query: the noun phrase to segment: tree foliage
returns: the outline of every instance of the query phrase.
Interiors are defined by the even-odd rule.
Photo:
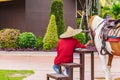
[[[110,15],[112,17],[118,19],[116,18],[120,18],[120,0],[119,2],[115,2],[111,4],[113,5],[104,5],[106,6],[102,7],[102,11],[101,15],[103,18],[107,16],[105,15]]]
[[[53,0],[51,6],[51,8],[50,17],[52,14],[55,15],[56,19],[57,30],[58,36],[64,32],[65,30],[65,26],[63,14],[64,13],[63,8],[63,4],[62,0]]]
[[[55,17],[54,15],[51,15],[50,20],[48,25],[47,30],[43,39],[43,50],[49,50],[53,48],[54,47],[56,47],[58,40],[57,28],[56,24]],[[46,47],[46,45],[48,46],[50,47]]]

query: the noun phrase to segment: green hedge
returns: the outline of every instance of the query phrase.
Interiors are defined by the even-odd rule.
[[[0,44],[1,48],[17,48],[18,46],[16,42],[17,42],[18,37],[20,33],[21,32],[17,29],[13,29],[7,28],[0,31]]]
[[[75,38],[79,40],[82,44],[85,44],[85,40],[86,40],[85,34],[81,32],[81,33],[78,34],[74,36]]]
[[[36,43],[36,37],[33,33],[29,32],[23,32],[23,33],[19,35],[17,42],[18,46],[21,48],[34,48]]]

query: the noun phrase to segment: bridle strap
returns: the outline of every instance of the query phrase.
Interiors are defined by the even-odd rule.
[[[97,27],[97,28],[95,28],[95,30],[92,30],[91,26],[89,27],[91,36],[92,38],[92,40],[94,40],[95,32],[96,30],[105,20],[103,20]]]
[[[98,27],[99,28],[100,25],[104,22],[105,22],[106,25],[106,22],[105,21],[107,20],[105,19],[100,23],[99,24],[97,27],[96,29],[95,27],[94,33]]]

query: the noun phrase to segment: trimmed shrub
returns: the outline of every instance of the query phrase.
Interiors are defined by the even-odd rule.
[[[59,37],[65,30],[65,24],[63,14],[64,13],[63,8],[63,4],[62,0],[52,0],[51,9],[50,16],[53,15],[55,15],[56,19],[57,31]]]
[[[29,32],[25,32],[21,34],[20,35],[18,38],[17,43],[20,48],[34,48],[36,43],[36,37],[33,33]]]
[[[48,50],[52,49],[52,46],[48,43],[44,43],[43,46],[43,50]]]
[[[18,47],[17,42],[18,37],[20,33],[21,32],[17,29],[11,29],[7,28],[0,31],[0,42],[1,48],[17,48]]]
[[[38,37],[36,41],[35,48],[37,50],[41,49],[43,45],[43,38],[42,37]]]
[[[77,28],[81,27],[80,26],[81,20],[81,18],[77,18]]]
[[[85,34],[81,32],[81,33],[78,34],[74,36],[74,37],[80,41],[80,43],[84,44],[86,39]]]
[[[52,48],[56,47],[58,41],[58,37],[56,23],[54,14],[53,16],[52,14],[48,25],[47,30],[43,39],[43,47],[44,51],[46,48],[44,45],[47,44],[49,44],[51,47]]]

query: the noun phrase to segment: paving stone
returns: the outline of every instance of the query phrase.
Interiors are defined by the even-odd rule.
[[[26,80],[46,80],[46,74],[52,72],[54,72],[52,68],[53,64],[53,61],[56,54],[56,52],[37,52],[21,51],[0,51],[0,69],[5,69],[22,70],[34,70],[35,74],[27,77],[27,78],[23,79]],[[119,70],[120,64],[120,59],[119,57],[115,57],[112,64],[113,65],[111,70],[113,78],[116,80],[120,80],[120,68]],[[98,56],[99,55],[95,55],[95,77],[104,77],[104,73],[102,69],[102,64]],[[86,55],[85,58],[86,59],[85,64],[85,80],[90,80],[91,76],[90,75],[90,55]],[[75,69],[74,72],[74,80],[79,80],[79,69]],[[79,62],[79,58],[78,55],[75,54],[74,59],[75,62]],[[117,78],[119,79],[116,79]]]

